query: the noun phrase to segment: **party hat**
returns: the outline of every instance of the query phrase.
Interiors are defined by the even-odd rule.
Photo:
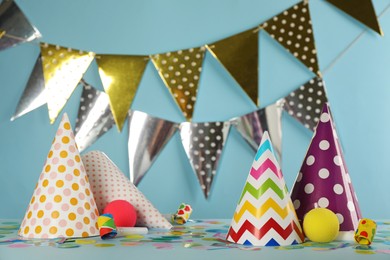
[[[64,114],[49,152],[46,161],[20,228],[18,234],[23,237],[32,238],[84,237],[99,235],[97,224],[98,212],[88,179],[75,142],[72,130],[67,114]]]
[[[239,244],[259,246],[284,246],[303,242],[303,234],[285,183],[279,164],[276,159],[274,150],[267,131],[263,135],[263,136],[238,204],[231,223],[227,236],[227,240]]]
[[[138,189],[103,152],[97,151],[91,151],[81,157],[85,165],[87,173],[91,183],[91,188],[96,200],[96,202],[99,212],[102,212],[109,202],[116,200],[125,200],[133,205],[137,212],[137,219],[136,226],[145,226],[149,228],[156,228],[169,229],[173,226],[169,222]]]
[[[361,213],[346,165],[344,159],[330,111],[329,105],[326,102],[323,107],[321,115],[306,155],[291,192],[291,196],[298,218],[302,222],[305,214],[312,209],[317,207],[326,208],[334,212],[338,217],[340,224],[340,234],[339,239],[344,239],[347,234],[357,228]],[[353,232],[349,237],[353,240]]]

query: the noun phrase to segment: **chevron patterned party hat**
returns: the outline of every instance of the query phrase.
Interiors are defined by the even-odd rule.
[[[259,246],[284,246],[301,243],[304,239],[301,227],[299,223],[281,171],[278,163],[267,131],[265,132],[259,147],[233,217],[227,236],[228,241],[240,244]]]

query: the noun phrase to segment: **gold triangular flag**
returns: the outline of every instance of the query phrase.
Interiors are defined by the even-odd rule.
[[[215,58],[228,70],[231,75],[243,89],[255,104],[259,106],[258,97],[258,32],[257,27],[213,43],[206,46]]]
[[[383,36],[383,32],[380,26],[371,0],[349,1],[343,0],[345,1],[335,0],[327,0],[327,1],[354,18],[373,30],[379,34]]]
[[[317,51],[315,47],[311,18],[309,10],[309,5],[305,0],[299,3],[277,15],[262,24],[261,27],[270,34],[270,36],[280,43],[282,45],[299,60],[314,73],[321,77],[319,69],[317,55]]]
[[[111,55],[100,55],[96,60],[99,68],[99,72],[103,86],[109,97],[110,105],[118,129],[120,132],[127,117],[128,111],[134,98],[148,61],[148,56]]]
[[[198,48],[194,48],[161,54],[151,56],[153,62],[161,77],[165,84],[172,94],[187,120],[191,121],[197,96],[198,84],[202,67],[205,50],[204,46]]]
[[[52,45],[45,43],[41,43],[40,47],[41,51],[43,72],[44,76],[47,104],[49,112],[50,124],[54,123],[57,117],[76,87],[93,60],[95,54],[92,52],[86,52],[69,48]]]
[[[0,31],[0,39],[5,35],[5,31],[1,30]]]

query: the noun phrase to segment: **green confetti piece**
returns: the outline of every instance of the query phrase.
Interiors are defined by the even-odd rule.
[[[19,226],[21,224],[18,222],[2,222],[2,224],[7,225],[15,225]]]
[[[0,230],[15,230],[19,229],[19,225],[8,225],[4,226],[0,226]]]
[[[69,249],[67,248],[77,248],[81,246],[74,243],[65,243],[63,244],[59,244],[58,243],[57,248]]]
[[[289,246],[279,246],[275,247],[275,249],[282,250],[289,250],[302,249],[305,247],[301,245],[291,245]]]
[[[203,245],[199,243],[195,243],[193,242],[191,243],[183,243],[183,247],[186,248],[190,248],[202,246]]]
[[[0,234],[11,234],[15,232],[12,231],[4,230],[0,230]]]

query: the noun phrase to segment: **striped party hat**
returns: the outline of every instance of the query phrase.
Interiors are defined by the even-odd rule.
[[[299,223],[281,171],[278,163],[267,131],[265,131],[240,198],[227,235],[227,240],[239,244],[259,246],[283,246],[301,243],[304,239],[301,227]]]

